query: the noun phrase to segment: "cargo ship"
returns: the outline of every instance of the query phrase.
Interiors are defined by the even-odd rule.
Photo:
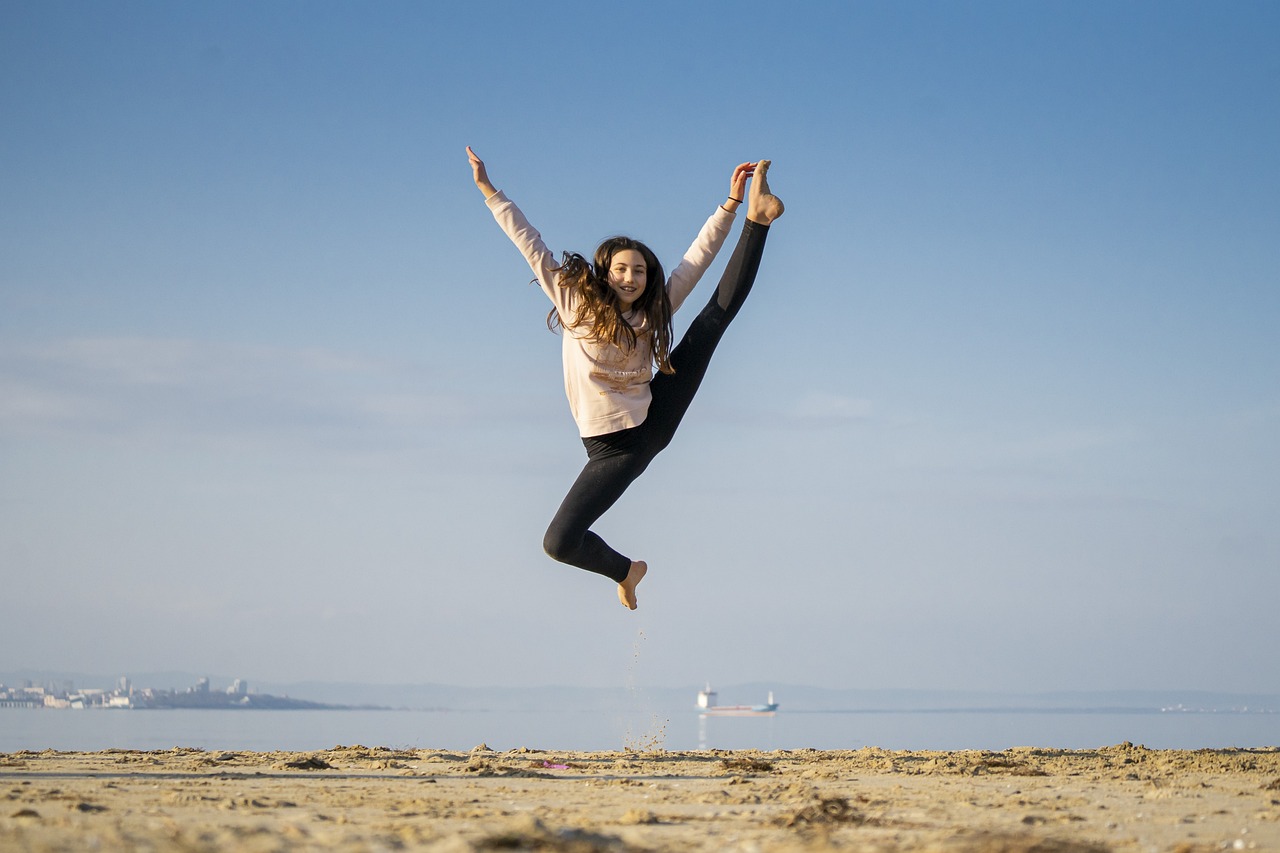
[[[704,690],[700,691],[697,698],[697,706],[701,716],[737,716],[741,717],[762,716],[774,716],[778,707],[771,690],[768,694],[767,702],[759,705],[718,705],[716,693],[708,683]]]

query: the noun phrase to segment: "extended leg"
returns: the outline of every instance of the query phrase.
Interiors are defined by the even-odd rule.
[[[713,296],[696,318],[671,354],[672,374],[658,374],[651,383],[653,398],[644,426],[655,454],[668,444],[697,392],[721,337],[746,300],[757,274],[770,224],[784,213],[783,203],[770,190],[767,179],[770,160],[761,160],[757,166],[749,192],[747,221]]]
[[[769,227],[749,220],[745,223],[740,237],[715,293],[691,324],[671,354],[672,374],[659,374],[651,381],[652,399],[644,426],[659,451],[669,443],[701,384],[716,348],[729,324],[738,313],[751,289],[760,261]]]

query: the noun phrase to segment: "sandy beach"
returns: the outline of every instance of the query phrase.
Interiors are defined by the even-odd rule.
[[[1018,749],[999,752],[816,751],[560,752],[522,749],[497,753],[481,745],[468,752],[351,746],[310,753],[253,753],[198,750],[0,753],[0,780],[7,799],[0,814],[0,851],[145,850],[219,851],[332,850],[743,851],[1177,851],[1280,850],[1280,749],[1164,751],[1123,744],[1095,750]]]

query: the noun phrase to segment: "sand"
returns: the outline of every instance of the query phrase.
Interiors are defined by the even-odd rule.
[[[176,749],[163,751],[27,752],[0,754],[0,851],[136,850],[140,851],[421,850],[455,853],[484,850],[589,851],[1043,851],[1141,851],[1280,850],[1280,749],[1165,751],[1124,744],[1095,750],[1016,749],[1000,752],[802,751],[592,752],[407,750],[353,746],[312,753],[252,753]]]

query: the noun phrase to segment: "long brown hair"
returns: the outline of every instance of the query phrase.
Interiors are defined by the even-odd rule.
[[[608,273],[614,255],[619,251],[634,250],[641,254],[646,263],[646,286],[641,296],[633,305],[631,311],[640,311],[647,325],[643,334],[653,334],[653,356],[660,372],[675,373],[669,361],[672,336],[672,313],[663,269],[655,254],[644,244],[631,238],[618,236],[604,240],[595,251],[594,264],[590,263],[580,254],[566,252],[559,267],[559,286],[573,290],[577,297],[575,315],[566,322],[569,328],[588,328],[588,339],[604,344],[613,343],[632,350],[639,342],[636,331],[623,315],[622,307],[614,291],[608,284]],[[548,327],[554,331],[567,325],[553,308],[547,318]]]

